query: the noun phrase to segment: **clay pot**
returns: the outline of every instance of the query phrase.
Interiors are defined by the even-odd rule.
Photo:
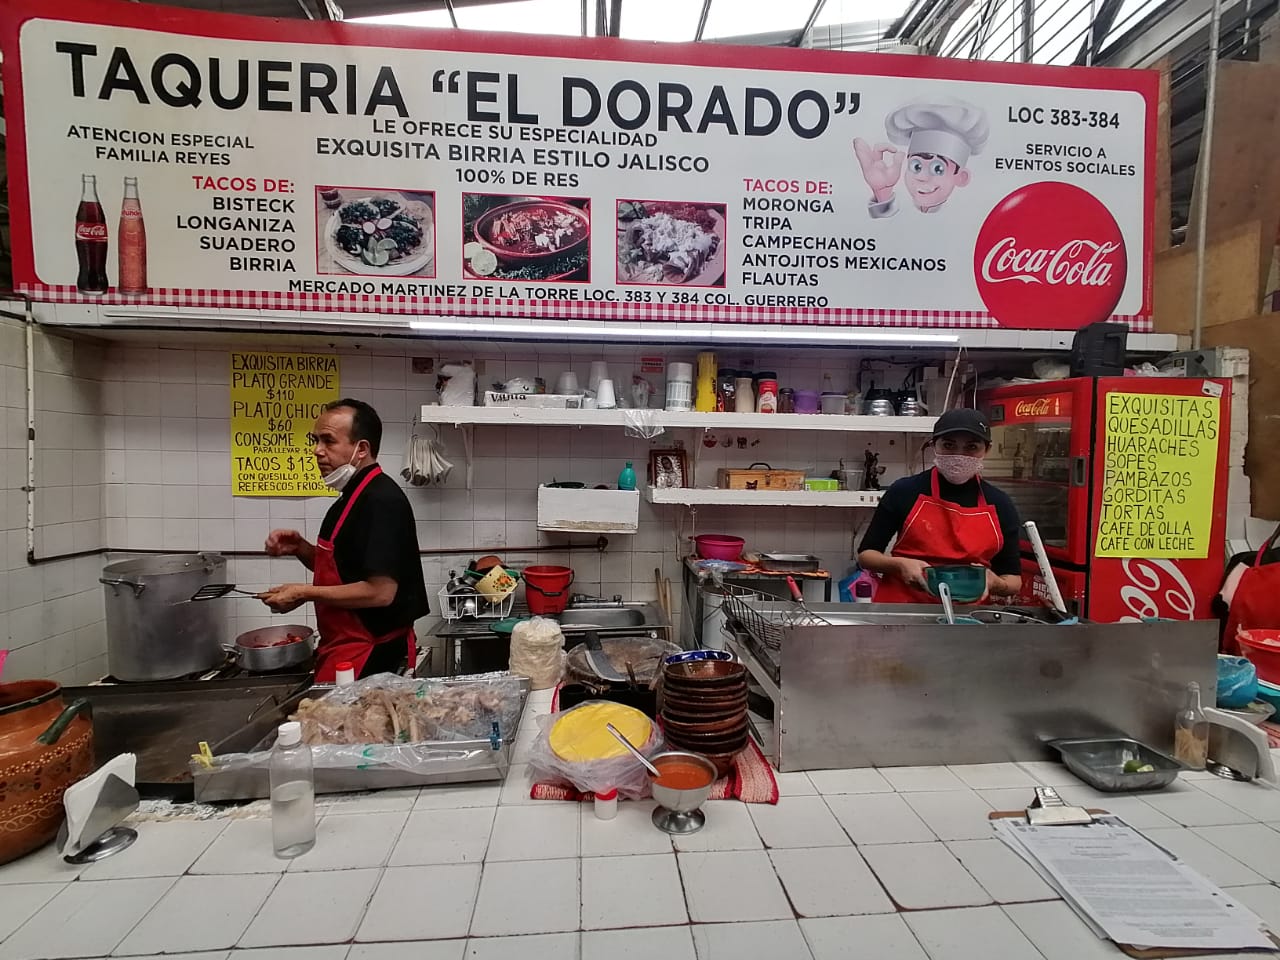
[[[0,684],[0,865],[35,851],[54,839],[64,818],[63,795],[66,789],[94,770],[92,722],[88,714],[88,701],[80,700],[64,706],[60,684],[45,679]]]
[[[733,686],[746,683],[746,668],[744,664],[727,661],[691,661],[682,663],[668,664],[664,667],[664,680],[675,686],[691,687],[696,689],[714,686]]]

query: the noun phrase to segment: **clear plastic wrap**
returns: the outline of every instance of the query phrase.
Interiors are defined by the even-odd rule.
[[[649,440],[655,439],[665,433],[665,428],[657,422],[656,411],[648,409],[632,409],[623,410],[624,422],[624,433],[630,437]]]
[[[301,701],[293,717],[304,723],[304,737],[311,745],[318,784],[321,771],[363,772],[354,783],[376,771],[404,771],[407,784],[434,775],[456,779],[465,773],[505,765],[508,744],[515,736],[525,701],[526,679],[502,673],[443,680],[405,678],[394,674],[378,674]],[[192,759],[192,775],[265,771],[275,739],[274,728],[248,753],[218,753],[207,765]],[[236,796],[257,796],[265,793],[245,792]],[[397,715],[393,722],[387,703]],[[400,785],[381,781],[378,786]]]
[[[556,685],[563,675],[565,666],[564,637],[558,622],[550,618],[534,617],[515,625],[511,637],[509,668],[512,674],[527,677],[533,690],[547,689]]]
[[[604,707],[620,710],[631,710],[614,703],[593,700],[581,703],[569,709],[538,718],[539,733],[533,747],[530,763],[537,778],[568,784],[583,792],[595,792],[616,788],[620,796],[630,799],[641,799],[651,795],[650,776],[643,766],[619,744],[616,748],[623,753],[603,759],[567,759],[552,747],[551,732],[563,718],[581,711]],[[664,742],[657,724],[650,722],[650,738],[645,744],[635,744],[647,757],[663,751]],[[588,733],[594,738],[604,731],[604,722],[600,721],[598,730],[593,727]]]

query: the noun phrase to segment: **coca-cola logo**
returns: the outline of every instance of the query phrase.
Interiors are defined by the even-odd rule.
[[[107,226],[102,223],[83,223],[79,222],[76,224],[75,235],[77,240],[81,240],[95,242],[105,242],[108,238]]]
[[[1043,416],[1049,413],[1050,404],[1048,398],[1043,398],[1033,401],[1019,401],[1014,408],[1015,416],[1022,417],[1030,417]]]
[[[1059,182],[1042,182],[1021,187],[1001,200],[988,215],[978,235],[974,252],[974,270],[980,296],[992,315],[1004,326],[1046,329],[1075,329],[1112,316],[1127,279],[1127,257],[1124,241],[1114,217],[1096,197],[1078,186]]]

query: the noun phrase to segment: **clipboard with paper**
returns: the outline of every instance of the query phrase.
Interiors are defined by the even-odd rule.
[[[1036,799],[1027,811],[993,812],[989,817],[997,837],[1043,878],[1098,937],[1113,940],[1122,951],[1134,958],[1188,957],[1242,950],[1277,951],[1280,943],[1256,915],[1170,853],[1107,811],[1067,807],[1051,788],[1038,788]]]

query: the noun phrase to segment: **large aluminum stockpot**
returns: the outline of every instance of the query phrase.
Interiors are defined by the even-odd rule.
[[[104,585],[109,669],[111,676],[123,681],[149,681],[173,679],[209,669],[224,662],[223,640],[226,630],[225,606],[218,601],[187,602],[202,585],[226,581],[226,559],[217,553],[156,555],[108,564],[99,579]]]

